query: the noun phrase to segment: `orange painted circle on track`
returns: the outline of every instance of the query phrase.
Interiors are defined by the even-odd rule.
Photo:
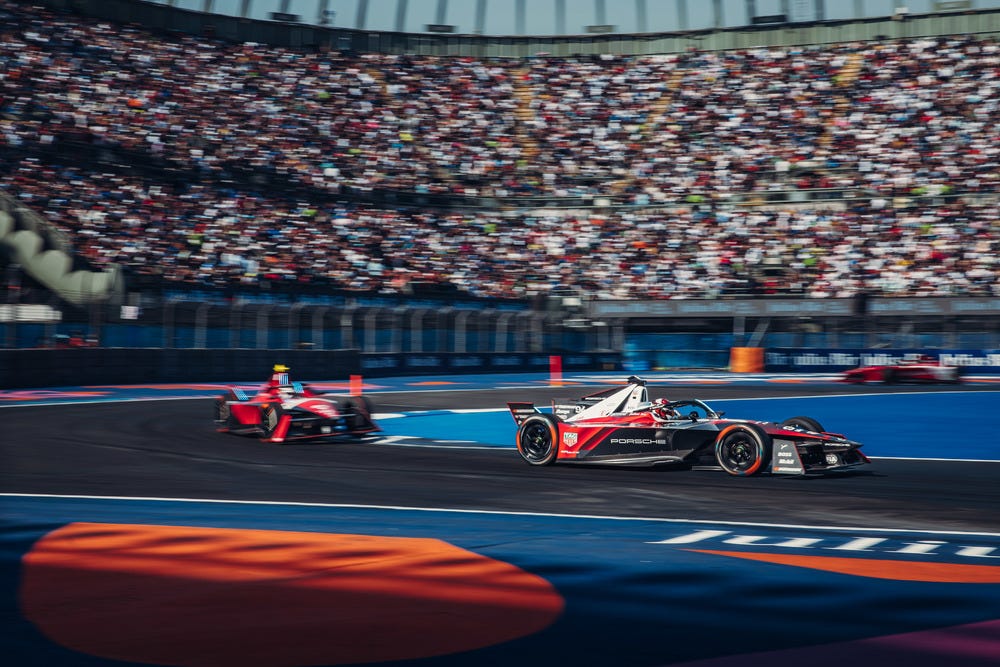
[[[205,666],[333,665],[423,658],[486,647],[535,633],[551,625],[561,615],[565,602],[551,584],[539,576],[436,539],[165,526],[73,523],[44,536],[23,559],[20,598],[22,613],[50,639],[70,649],[105,658],[162,665]]]

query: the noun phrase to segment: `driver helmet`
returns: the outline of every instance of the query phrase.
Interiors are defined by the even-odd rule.
[[[278,387],[277,391],[280,398],[285,399],[289,399],[294,397],[295,393],[293,387],[289,385],[283,385]]]
[[[653,401],[650,411],[655,421],[668,421],[672,419],[676,419],[678,415],[677,411],[672,408],[668,399],[664,398],[658,398]]]

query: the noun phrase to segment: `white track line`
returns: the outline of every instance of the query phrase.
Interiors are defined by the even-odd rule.
[[[284,507],[288,506],[339,509],[363,509],[436,513],[475,514],[595,520],[666,523],[690,525],[718,525],[794,529],[829,532],[837,531],[894,533],[905,534],[1000,537],[1000,533],[988,532],[929,530],[892,528],[877,528],[850,526],[815,526],[796,524],[684,519],[653,517],[612,516],[493,510],[477,510],[473,509],[327,503],[235,500],[184,498],[115,496],[45,494],[0,493],[0,497],[42,499],[161,502],[249,505]]]

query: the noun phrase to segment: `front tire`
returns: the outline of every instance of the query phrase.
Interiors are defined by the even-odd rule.
[[[231,409],[225,396],[220,396],[215,399],[213,415],[214,415],[214,420],[217,424],[222,425],[228,428],[231,426]]]
[[[517,432],[517,449],[522,458],[529,464],[539,466],[552,464],[556,459],[558,452],[558,421],[554,416],[547,414],[536,414],[530,416],[522,422]]]
[[[749,424],[734,424],[724,429],[716,440],[715,454],[718,465],[730,475],[744,477],[758,474],[766,468],[770,460],[772,444],[770,436],[760,429]]]
[[[373,408],[371,401],[367,397],[361,396],[352,396],[343,400],[339,407],[341,412],[344,416],[344,423],[348,430],[352,432],[363,429],[369,425]]]
[[[266,440],[270,440],[273,436],[282,416],[283,411],[279,403],[267,403],[261,407],[261,414],[260,412],[261,423],[262,439]]]

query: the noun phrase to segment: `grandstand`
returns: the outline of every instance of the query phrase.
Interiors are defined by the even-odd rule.
[[[385,32],[285,20],[252,21],[183,7],[126,1],[24,4],[0,0],[1,191],[0,227],[10,318],[25,301],[43,301],[62,319],[2,324],[7,347],[31,346],[71,327],[95,330],[104,344],[119,347],[224,348],[355,347],[369,353],[524,353],[647,348],[709,353],[646,357],[653,366],[724,366],[731,346],[999,348],[998,106],[1000,99],[999,9],[949,6],[948,11],[830,21],[826,18],[656,33],[496,37]]]

